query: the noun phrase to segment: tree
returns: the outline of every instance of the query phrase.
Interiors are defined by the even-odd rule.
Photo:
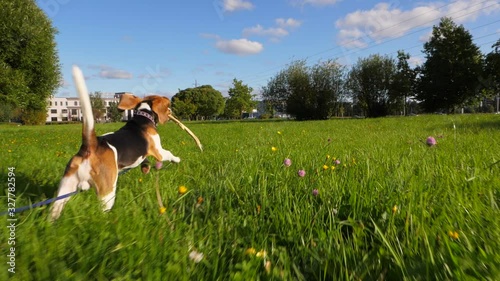
[[[493,50],[485,56],[485,60],[484,69],[485,67],[483,78],[482,80],[485,87],[490,92],[492,96],[495,95],[500,95],[500,39],[492,46]]]
[[[389,113],[390,105],[393,101],[391,93],[392,84],[396,73],[396,65],[394,59],[387,56],[373,55],[367,58],[361,58],[351,69],[348,75],[347,87],[352,97],[353,101],[357,102],[367,117],[378,117],[387,115]]]
[[[118,122],[122,120],[123,113],[118,107],[118,103],[116,102],[111,102],[109,103],[108,114],[108,118],[113,122]]]
[[[224,115],[230,118],[242,118],[244,112],[251,112],[255,107],[257,103],[252,99],[256,96],[251,94],[253,89],[247,85],[244,85],[242,81],[235,78],[233,80],[233,86],[228,90],[229,97],[226,101],[225,106]]]
[[[187,97],[183,98],[179,96],[175,96],[172,100],[173,107],[172,105],[172,107],[174,112],[179,118],[186,119],[190,120],[194,115],[195,117],[196,110],[196,106],[191,99]]]
[[[415,78],[416,80],[416,74],[415,70],[410,67],[408,61],[410,59],[410,55],[402,51],[398,51],[398,61],[396,67],[396,73],[392,85],[391,97],[391,101],[393,101],[392,108],[397,110],[400,109],[403,115],[407,115],[407,107],[408,99],[412,94]]]
[[[90,98],[94,119],[98,121],[103,117],[106,111],[105,101],[102,98],[102,93],[98,91],[90,94]]]
[[[44,124],[46,117],[47,99],[55,92],[61,81],[60,67],[54,38],[57,31],[52,25],[51,21],[37,5],[34,0],[0,0],[0,52],[0,102],[9,104],[14,107],[19,109],[22,121],[28,124]]]
[[[288,89],[287,74],[287,70],[281,70],[273,77],[268,81],[267,86],[262,87],[262,96],[264,101],[269,107],[269,112],[273,117],[276,112],[286,112],[286,107],[287,101],[290,95],[290,90]]]
[[[340,66],[337,62],[330,60],[318,63],[311,68],[310,71],[311,86],[315,96],[315,108],[314,119],[326,119],[333,115],[334,113],[341,114],[341,105],[340,101],[343,99],[345,82],[344,75],[344,67]]]
[[[418,83],[417,99],[421,101],[421,105],[426,112],[444,111],[451,112],[457,107],[461,107],[472,102],[478,97],[479,91],[479,79],[482,68],[481,53],[479,49],[473,42],[471,35],[462,25],[458,26],[449,18],[442,18],[438,26],[433,27],[432,35],[429,41],[424,44],[424,52],[426,55],[426,60],[421,68]]]
[[[208,84],[194,88],[188,88],[180,91],[172,97],[172,106],[175,114],[189,119],[205,119],[217,116],[223,112],[224,106],[224,99],[221,93]]]
[[[345,81],[344,76],[344,69],[334,61],[330,60],[318,63],[312,67],[308,66],[304,60],[292,62],[287,68],[281,71],[268,82],[267,86],[263,87],[262,94],[265,102],[271,104],[277,111],[283,111],[294,116],[297,120],[317,119],[326,119],[333,115],[334,111],[337,110],[340,99],[341,101]]]
[[[7,103],[1,103],[0,106],[0,122],[10,122],[15,115],[15,111],[12,105]]]
[[[310,120],[314,119],[315,111],[315,93],[314,93],[310,82],[309,69],[306,64],[305,60],[301,61],[297,61],[291,64],[287,71],[287,77],[288,87],[290,91],[289,97],[287,100],[287,104],[286,111],[298,120]]]

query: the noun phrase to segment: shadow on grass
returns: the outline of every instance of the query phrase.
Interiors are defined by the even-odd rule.
[[[489,120],[485,120],[476,122],[473,122],[469,125],[467,127],[482,129],[495,129],[500,130],[500,116],[497,116],[499,117],[495,120],[493,119]]]
[[[58,187],[58,183],[46,182],[42,183],[36,179],[37,175],[31,175],[15,172],[15,207],[16,209],[35,204],[54,197]],[[6,193],[10,191],[6,188],[0,190],[0,196],[6,198],[10,196]],[[0,212],[4,212],[9,207],[7,203],[8,199],[5,199],[6,205],[2,204],[2,208]],[[7,182],[7,173],[3,172],[1,178],[1,182]],[[30,209],[25,210],[17,213],[22,213]],[[37,206],[32,209],[38,208]]]

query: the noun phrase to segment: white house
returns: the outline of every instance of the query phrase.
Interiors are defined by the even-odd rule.
[[[48,100],[48,105],[46,123],[61,122],[76,121],[80,121],[82,116],[80,105],[80,101],[78,97],[57,97],[51,96]],[[103,122],[108,120],[107,114],[111,102],[118,102],[121,94],[125,94],[122,91],[121,93],[117,93],[111,98],[103,98],[105,105],[106,111],[103,118]],[[124,119],[129,119],[130,113],[128,112],[123,112]]]

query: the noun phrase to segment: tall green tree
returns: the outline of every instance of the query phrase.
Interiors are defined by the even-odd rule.
[[[54,37],[57,32],[47,15],[37,6],[35,0],[0,0],[0,102],[9,104],[19,109],[23,121],[27,124],[44,124],[46,117],[47,99],[53,94],[59,85],[61,80],[60,66]]]
[[[313,93],[315,94],[315,102],[313,118],[316,119],[327,119],[336,113],[340,115],[341,105],[340,101],[342,101],[344,97],[344,93],[345,79],[344,74],[345,70],[343,66],[332,60],[328,60],[316,64],[310,68],[310,81]]]
[[[253,88],[246,85],[240,80],[233,78],[233,85],[228,91],[229,96],[226,101],[225,106],[224,115],[230,118],[242,118],[244,112],[250,112],[256,107],[257,103],[254,99],[255,95],[252,95]]]
[[[295,116],[297,120],[317,119],[326,119],[333,115],[335,110],[339,110],[339,102],[342,98],[345,80],[344,75],[344,68],[334,61],[331,60],[320,62],[312,66],[308,66],[305,60],[293,61],[286,69],[280,72],[269,80],[267,86],[263,87],[262,91],[262,95],[265,102],[270,104],[279,111],[284,109],[286,113]]]
[[[310,81],[309,69],[305,60],[293,62],[287,69],[287,78],[288,88],[290,92],[287,102],[286,111],[298,120],[310,120],[314,119],[315,109],[314,107],[315,103],[315,95],[312,89]]]
[[[358,104],[367,117],[378,117],[387,115],[390,110],[390,106],[393,101],[391,92],[394,78],[396,74],[396,65],[395,60],[387,56],[376,55],[372,55],[367,58],[360,58],[357,63],[353,66],[349,72],[347,82],[347,87],[354,102]]]
[[[181,90],[175,95],[172,98],[172,105],[174,113],[179,116],[190,119],[194,119],[198,120],[203,119],[208,119],[220,115],[224,109],[224,99],[220,91],[216,90],[211,85],[203,85],[198,87]]]
[[[106,112],[106,107],[104,99],[102,97],[102,93],[98,91],[93,93],[89,95],[91,103],[93,115],[95,120],[100,121],[104,116]]]
[[[491,96],[500,95],[500,39],[492,46],[493,50],[486,55],[484,67],[485,69],[483,76],[482,82],[485,87]]]
[[[191,98],[184,95],[180,95],[178,96],[174,96],[172,100],[172,108],[176,116],[177,116],[182,119],[186,119],[191,120],[191,118],[195,118],[196,112],[197,107],[191,99]]]
[[[118,103],[116,102],[110,102],[108,109],[108,118],[113,122],[118,122],[122,120],[123,115],[123,111],[121,111],[118,107]]]
[[[287,70],[283,69],[278,72],[275,76],[271,77],[266,86],[262,87],[261,95],[268,108],[269,113],[274,116],[276,112],[286,112],[286,107],[287,101],[290,95],[290,91],[288,88],[287,78],[288,80]]]
[[[409,63],[410,55],[400,50],[397,55],[397,59],[396,72],[392,84],[392,91],[390,92],[392,104],[391,105],[391,109],[396,112],[401,111],[403,115],[408,114],[407,105],[409,97],[413,96],[413,90],[415,82],[416,76],[416,71],[410,67]]]
[[[426,61],[422,66],[419,74],[417,98],[426,112],[445,111],[449,113],[457,108],[471,103],[478,97],[480,85],[479,79],[482,69],[482,55],[478,47],[473,42],[472,36],[462,25],[458,26],[449,18],[443,18],[438,25],[433,27],[432,35],[429,41],[424,44],[424,52],[426,56]]]

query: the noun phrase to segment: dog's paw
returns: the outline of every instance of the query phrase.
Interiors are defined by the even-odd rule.
[[[178,163],[180,162],[180,158],[173,155],[170,151],[166,150],[163,150],[162,153],[162,161],[167,161],[171,162]]]
[[[144,174],[148,174],[150,171],[150,165],[148,164],[143,164],[145,163],[141,164],[141,170],[143,173]]]

